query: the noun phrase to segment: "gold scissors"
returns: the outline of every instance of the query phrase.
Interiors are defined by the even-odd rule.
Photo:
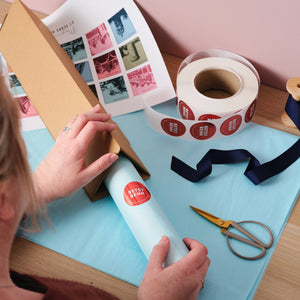
[[[205,218],[221,228],[221,232],[226,235],[227,243],[231,251],[236,255],[244,259],[253,260],[263,257],[265,254],[267,249],[271,247],[273,243],[273,236],[271,232],[267,226],[259,222],[255,221],[248,221],[236,222],[232,220],[225,221],[211,214],[197,208],[190,206],[192,209]],[[254,223],[259,225],[263,227],[269,233],[270,237],[270,242],[267,244],[265,244],[241,226],[238,224],[243,223]],[[238,253],[233,249],[229,241],[229,238],[232,238],[241,242],[248,244],[261,250],[261,253],[255,256],[245,256]],[[242,233],[250,239],[248,239],[243,237],[228,230],[230,226],[234,227],[237,230]]]

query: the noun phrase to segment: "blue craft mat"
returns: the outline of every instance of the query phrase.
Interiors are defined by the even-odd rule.
[[[210,148],[223,149],[243,148],[248,150],[263,163],[273,159],[295,142],[299,138],[290,134],[255,124],[251,124],[237,135],[216,141],[206,142],[186,141],[159,134],[149,126],[142,111],[114,118],[129,140],[133,148],[151,173],[151,178],[145,182],[181,237],[187,236],[198,240],[207,246],[211,263],[207,276],[205,289],[200,293],[202,299],[251,299],[261,279],[296,200],[299,193],[298,173],[300,165],[300,159],[282,173],[255,187],[243,174],[248,162],[226,165],[214,165],[212,175],[197,183],[189,182],[170,170],[171,155],[176,156],[192,166],[196,166],[198,162]],[[54,230],[46,225],[42,232],[33,234],[19,231],[19,235],[88,265],[138,286],[144,274],[147,261],[110,196],[91,204],[82,189],[73,196],[51,203],[47,208]],[[274,244],[265,257],[255,261],[247,261],[239,258],[232,254],[227,246],[225,237],[221,233],[219,228],[197,215],[188,205],[196,206],[222,218],[240,221],[249,219],[263,222],[272,230],[275,239]],[[36,167],[54,143],[46,129],[22,133],[28,149],[30,163],[33,169]],[[174,115],[175,109],[173,100],[159,106],[159,111]]]

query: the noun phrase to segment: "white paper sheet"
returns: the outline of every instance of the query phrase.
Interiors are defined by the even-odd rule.
[[[101,0],[69,0],[52,14],[43,20],[60,44],[66,51],[87,83],[96,95],[106,110],[114,116],[124,114],[144,108],[144,99],[151,106],[169,100],[175,96],[175,92],[159,50],[151,32],[140,11],[132,0],[113,0],[108,2]]]
[[[39,129],[46,128],[45,124],[39,116],[37,112],[27,96],[21,85],[21,84],[18,79],[14,73],[9,73],[9,79],[11,92],[14,97],[18,102],[20,107],[21,129],[23,131],[27,131]]]

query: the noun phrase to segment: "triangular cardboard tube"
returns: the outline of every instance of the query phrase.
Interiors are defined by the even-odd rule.
[[[99,102],[75,67],[72,61],[44,23],[19,0],[15,0],[0,30],[0,51],[20,81],[24,90],[55,140],[61,129],[68,124],[72,117],[88,111]],[[121,130],[117,127],[112,133],[99,133],[91,143],[86,158],[86,163],[89,164],[105,153],[110,152],[118,153],[121,151],[133,162],[143,179],[147,179],[150,175],[148,171],[131,147]],[[101,174],[84,187],[87,194],[92,201],[99,199],[108,194],[107,190],[102,182],[105,174]],[[101,112],[105,112],[103,106]]]

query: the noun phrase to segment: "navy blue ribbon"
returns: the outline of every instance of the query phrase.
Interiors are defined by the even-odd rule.
[[[296,161],[300,156],[300,139],[287,150],[276,158],[266,163],[262,164],[249,152],[243,149],[227,150],[210,149],[200,161],[197,165],[195,169],[186,164],[174,156],[172,156],[171,169],[189,181],[196,182],[202,179],[210,174],[212,170],[212,164],[220,164],[233,163],[250,160],[244,174],[246,176],[256,185],[271,177],[276,175],[283,171]],[[290,94],[285,107],[286,112],[300,131],[300,101],[296,101]]]

